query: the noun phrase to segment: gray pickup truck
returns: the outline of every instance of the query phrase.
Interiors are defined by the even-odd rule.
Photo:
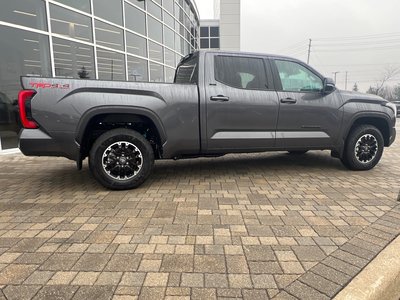
[[[228,153],[242,153],[272,151],[287,151],[294,154],[301,154],[311,150],[331,150],[332,156],[339,158],[350,170],[369,170],[379,162],[385,147],[390,146],[395,139],[396,106],[380,97],[338,90],[332,80],[324,77],[314,69],[300,61],[286,57],[258,54],[209,51],[198,51],[184,58],[178,66],[173,84],[160,83],[114,82],[31,77],[22,77],[23,90],[19,94],[20,117],[24,128],[20,133],[20,149],[27,156],[62,156],[77,162],[78,168],[82,168],[82,161],[89,156],[89,167],[94,177],[104,186],[111,189],[130,189],[140,186],[151,174],[155,159],[174,159],[224,155]]]

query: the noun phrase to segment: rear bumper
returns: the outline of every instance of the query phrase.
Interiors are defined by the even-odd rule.
[[[65,157],[69,159],[76,160],[78,156],[79,150],[75,143],[67,145],[69,147],[64,147],[60,142],[39,129],[22,129],[19,134],[19,148],[24,155],[29,156],[50,156]]]

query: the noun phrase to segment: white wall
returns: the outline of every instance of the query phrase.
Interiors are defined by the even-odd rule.
[[[240,10],[240,0],[220,0],[220,42],[221,50],[240,51],[240,33],[241,29]]]

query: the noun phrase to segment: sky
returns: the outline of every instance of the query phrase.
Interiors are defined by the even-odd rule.
[[[361,91],[366,91],[370,85],[376,84],[389,69],[400,69],[400,0],[248,0],[241,0],[241,50],[245,51],[288,55],[306,61],[309,42],[311,38],[311,47],[310,64],[325,76],[334,78],[333,72],[337,72],[337,87],[345,88],[346,71],[348,74],[347,88],[351,90],[356,82]],[[202,19],[213,18],[213,0],[196,0]],[[392,86],[400,82],[400,74],[387,83]]]

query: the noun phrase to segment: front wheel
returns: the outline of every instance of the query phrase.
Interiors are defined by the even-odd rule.
[[[375,127],[371,125],[362,125],[353,129],[350,133],[345,146],[345,150],[342,159],[343,164],[350,169],[359,171],[364,170],[369,170],[375,167],[381,159],[384,148],[384,140],[380,131]]]
[[[153,150],[150,144],[142,135],[135,131],[121,128],[108,131],[99,137],[95,142],[90,152],[89,159],[89,167],[95,179],[105,187],[114,190],[123,190],[136,188],[142,184],[150,175],[154,164],[154,155]]]

